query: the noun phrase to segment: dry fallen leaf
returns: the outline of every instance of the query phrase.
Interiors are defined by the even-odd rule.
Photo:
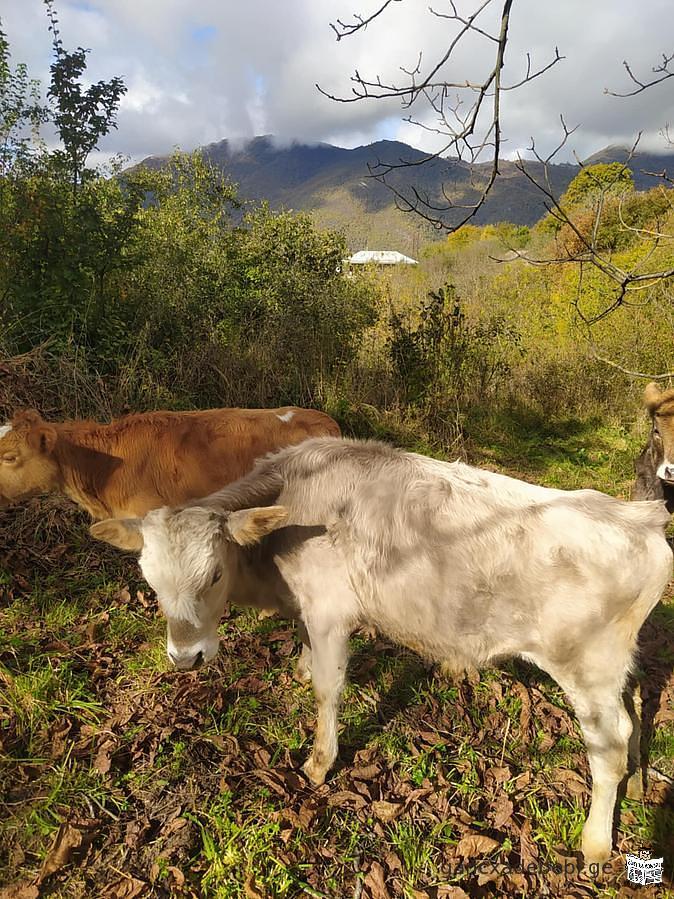
[[[535,863],[538,857],[538,848],[531,835],[531,824],[529,820],[525,819],[522,825],[520,833],[520,847],[521,863],[522,867],[526,869],[530,863]]]
[[[512,683],[512,690],[520,697],[521,705],[519,720],[519,731],[520,739],[524,741],[528,739],[530,723],[531,723],[531,701],[529,692],[525,685],[518,681]]]
[[[39,895],[39,890],[35,883],[27,883],[16,883],[0,889],[0,899],[36,899]]]
[[[350,773],[351,777],[355,780],[369,781],[378,776],[381,770],[380,764],[372,764],[351,769]]]
[[[402,863],[398,855],[393,852],[389,852],[385,854],[384,860],[390,872],[398,870],[402,871],[403,867]]]
[[[51,757],[55,759],[62,757],[66,751],[67,743],[67,738],[72,727],[72,722],[68,720],[56,723],[50,728],[51,744]]]
[[[142,895],[147,889],[147,885],[143,882],[133,877],[125,877],[106,888],[106,895],[112,899],[136,899]]]
[[[252,872],[247,875],[244,884],[244,890],[246,899],[266,899],[266,896],[263,890],[257,886],[255,876]]]
[[[467,893],[461,888],[457,886],[446,885],[442,885],[437,888],[437,899],[470,899]]]
[[[103,775],[108,773],[112,765],[111,755],[115,747],[115,742],[112,740],[106,740],[99,748],[94,761],[94,767],[99,773]]]
[[[299,823],[304,829],[308,829],[312,823],[317,813],[317,810],[314,803],[310,800],[305,800],[299,808],[298,817]]]
[[[503,875],[496,866],[488,870],[479,872],[477,879],[478,886],[482,887],[489,883],[495,883],[498,887],[503,881]]]
[[[400,803],[396,803],[383,800],[376,800],[371,803],[372,813],[382,821],[387,822],[392,821],[402,813],[404,809],[404,805]]]
[[[383,868],[377,861],[373,861],[363,883],[368,889],[372,899],[392,899],[385,883]]]
[[[551,772],[551,777],[552,781],[555,785],[559,783],[563,784],[567,789],[571,793],[575,796],[582,796],[588,792],[588,788],[584,779],[576,772],[569,769],[558,767]]]
[[[514,808],[512,801],[510,801],[505,793],[501,793],[497,798],[492,808],[492,821],[493,825],[496,829],[500,829],[510,820],[513,814]]]
[[[465,859],[483,855],[488,855],[500,845],[497,841],[489,837],[478,834],[473,834],[464,837],[460,840],[457,846],[457,853]]]
[[[40,883],[52,874],[70,863],[79,850],[86,850],[90,841],[99,822],[93,819],[83,819],[78,821],[67,822],[61,825],[54,841],[45,859],[38,877],[38,883]]]
[[[357,809],[363,808],[367,803],[363,796],[353,791],[344,790],[333,793],[328,799],[328,804],[332,807],[344,805],[352,805]]]
[[[496,784],[503,784],[511,778],[512,774],[511,770],[509,766],[493,766],[487,770],[486,777],[493,779]]]
[[[166,869],[172,876],[175,885],[179,888],[183,886],[185,882],[185,877],[183,873],[180,869],[175,866],[170,866]]]

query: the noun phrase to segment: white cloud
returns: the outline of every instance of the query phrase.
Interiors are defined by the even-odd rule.
[[[414,65],[420,49],[429,63],[446,49],[454,26],[429,14],[426,5],[410,0],[392,5],[381,18],[356,36],[337,42],[328,24],[339,17],[349,19],[354,8],[365,14],[376,8],[376,0],[284,0],[192,0],[57,0],[64,45],[91,47],[89,76],[94,80],[120,74],[128,87],[115,130],[100,145],[104,153],[122,152],[136,158],[181,146],[186,149],[224,138],[246,138],[267,130],[283,140],[333,141],[350,146],[389,135],[425,149],[437,149],[441,138],[403,122],[398,102],[334,103],[317,92],[315,82],[338,94],[349,95],[349,76],[356,68],[364,75],[401,78],[399,67]],[[671,21],[671,0],[646,0],[637,6],[630,0],[567,0],[553,5],[536,0],[514,0],[504,80],[516,81],[525,70],[527,51],[536,65],[550,60],[556,44],[566,59],[534,82],[505,96],[503,106],[504,154],[510,156],[529,145],[532,135],[545,153],[558,141],[560,113],[570,125],[581,124],[569,145],[583,157],[610,143],[630,144],[638,130],[645,130],[644,148],[663,149],[660,128],[674,120],[674,93],[671,81],[628,100],[605,95],[605,86],[617,90],[629,86],[621,61],[628,58],[635,71],[647,75],[662,52],[673,52],[674,34],[662,27]],[[42,0],[4,0],[2,17],[15,60],[27,61],[32,73],[47,82],[50,57],[50,41]],[[492,45],[481,39],[470,39],[442,73],[449,80],[481,79],[491,63]],[[412,111],[429,125],[433,121],[423,109]],[[463,0],[462,9],[474,8],[473,0]],[[437,9],[445,9],[445,0],[438,0]]]

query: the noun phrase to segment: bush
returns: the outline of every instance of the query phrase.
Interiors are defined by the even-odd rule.
[[[111,177],[88,177],[75,192],[48,158],[38,173],[5,180],[3,259],[0,282],[6,301],[2,314],[5,351],[10,355],[25,353],[46,342],[55,356],[79,355],[80,365],[114,386],[115,406],[233,404],[320,403],[325,381],[354,356],[360,334],[374,319],[375,294],[371,282],[361,277],[347,278],[340,270],[347,251],[342,235],[317,229],[309,216],[275,215],[265,208],[249,212],[238,225],[232,215],[239,205],[234,186],[199,156],[174,155],[165,171],[138,169]]]
[[[509,374],[512,356],[519,352],[519,334],[503,315],[496,314],[474,321],[467,320],[455,288],[448,283],[444,288],[431,292],[420,313],[418,325],[412,326],[398,313],[392,312],[390,320],[391,331],[390,352],[395,374],[402,391],[403,401],[421,409],[428,424],[444,439],[455,439],[460,433],[463,416],[468,408],[476,404],[487,406],[493,389]]]

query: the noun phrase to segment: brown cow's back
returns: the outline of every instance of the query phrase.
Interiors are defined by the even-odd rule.
[[[62,489],[95,518],[144,515],[149,510],[164,505],[176,505],[209,494],[248,472],[257,458],[282,447],[293,445],[313,436],[341,434],[338,425],[325,413],[293,407],[284,407],[277,409],[222,409],[188,412],[161,412],[129,415],[108,425],[91,422],[68,422],[55,426],[58,434],[54,451],[63,479]]]

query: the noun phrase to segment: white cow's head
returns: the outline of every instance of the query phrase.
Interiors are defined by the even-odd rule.
[[[200,507],[192,507],[176,511],[163,508],[149,512],[144,519],[110,519],[93,524],[90,529],[93,536],[124,550],[140,552],[140,567],[147,582],[156,592],[160,606],[167,619],[167,651],[170,661],[177,667],[184,670],[196,668],[215,659],[219,649],[218,626],[235,583],[241,561],[241,548],[257,543],[267,534],[285,524],[288,514],[282,506],[269,506],[222,513]]]

